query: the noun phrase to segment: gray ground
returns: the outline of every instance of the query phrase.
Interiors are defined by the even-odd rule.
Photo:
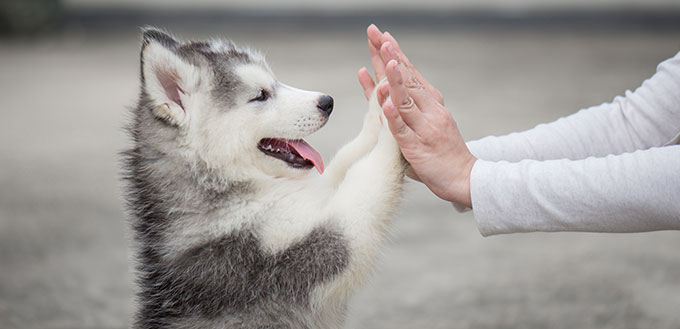
[[[0,328],[127,328],[132,310],[132,286],[116,153],[127,145],[122,129],[127,106],[133,104],[138,86],[138,37],[136,29],[96,34],[75,29],[37,41],[0,41],[0,91],[2,106],[0,124]],[[370,285],[358,293],[351,306],[347,328],[680,328],[680,232],[667,232],[616,235],[571,233],[549,234],[523,234],[481,238],[471,214],[459,214],[415,183],[410,184],[394,229],[394,236]],[[459,29],[393,28],[411,58],[441,91],[467,139],[525,129],[610,99],[652,75],[658,62],[680,50],[680,32],[659,32],[514,29],[493,28],[473,30]],[[362,29],[325,30],[229,28],[209,27],[202,29],[173,29],[183,36],[226,36],[264,50],[280,80],[302,88],[326,91],[336,98],[336,109],[328,126],[308,140],[328,159],[339,146],[358,132],[365,103],[354,77],[357,68],[369,64]]]

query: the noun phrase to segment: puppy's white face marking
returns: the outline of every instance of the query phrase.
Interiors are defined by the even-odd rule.
[[[244,64],[246,65],[241,65],[235,68],[234,71],[242,83],[251,88],[264,88],[270,90],[274,89],[278,83],[278,82],[268,68],[260,65],[250,64]],[[250,95],[242,95],[247,98]],[[251,94],[252,98],[256,96]]]
[[[247,98],[245,106],[254,111],[260,121],[261,135],[265,137],[278,137],[290,139],[296,139],[305,137],[322,127],[329,119],[317,107],[323,94],[299,89],[286,85],[277,81],[268,69],[258,65],[249,64],[237,67],[234,72],[246,86],[245,98]]]
[[[266,66],[255,64],[244,64],[232,69],[242,86],[236,98],[234,108],[226,109],[224,115],[225,126],[231,126],[230,131],[225,131],[223,137],[231,139],[230,144],[234,144],[233,138],[237,138],[240,149],[233,154],[238,154],[238,159],[231,159],[242,163],[242,167],[256,168],[261,174],[276,177],[299,177],[308,173],[313,166],[309,163],[321,160],[305,161],[306,154],[297,153],[299,148],[311,149],[304,143],[292,142],[287,144],[286,142],[300,140],[321,128],[329,118],[318,107],[319,101],[323,94],[299,89],[280,83]]]

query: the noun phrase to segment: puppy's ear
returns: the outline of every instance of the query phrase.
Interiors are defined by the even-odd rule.
[[[198,83],[199,69],[177,54],[177,49],[181,43],[167,33],[158,29],[146,27],[142,29],[142,49],[141,53],[142,73],[142,86],[149,96],[152,103],[153,114],[159,118],[173,125],[180,125],[186,122],[188,107],[191,96],[196,90]]]

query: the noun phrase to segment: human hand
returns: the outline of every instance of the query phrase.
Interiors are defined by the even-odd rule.
[[[472,208],[470,189],[470,174],[476,159],[468,149],[453,118],[436,95],[441,93],[433,93],[434,88],[429,88],[420,74],[402,58],[390,40],[381,44],[380,57],[385,63],[384,72],[389,84],[389,98],[383,104],[384,113],[391,131],[399,145],[404,158],[409,162],[415,175],[436,195],[442,199],[460,204]]]
[[[384,58],[380,51],[384,43],[389,42],[391,43],[399,59],[417,78],[423,85],[424,89],[428,91],[441,105],[444,105],[443,97],[440,91],[433,87],[411,63],[401,49],[395,38],[388,32],[382,33],[373,23],[367,28],[368,44],[372,64],[376,78],[375,82],[366,68],[362,67],[358,72],[358,79],[364,91],[366,98],[369,99],[372,92],[375,87],[377,82],[381,81],[385,76],[385,65],[389,59]]]

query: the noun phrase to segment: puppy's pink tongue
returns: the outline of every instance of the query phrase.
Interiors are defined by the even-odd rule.
[[[320,154],[310,145],[301,139],[299,140],[288,140],[287,143],[301,156],[305,159],[313,163],[315,167],[320,174],[323,174],[324,170],[324,165],[323,160]]]

